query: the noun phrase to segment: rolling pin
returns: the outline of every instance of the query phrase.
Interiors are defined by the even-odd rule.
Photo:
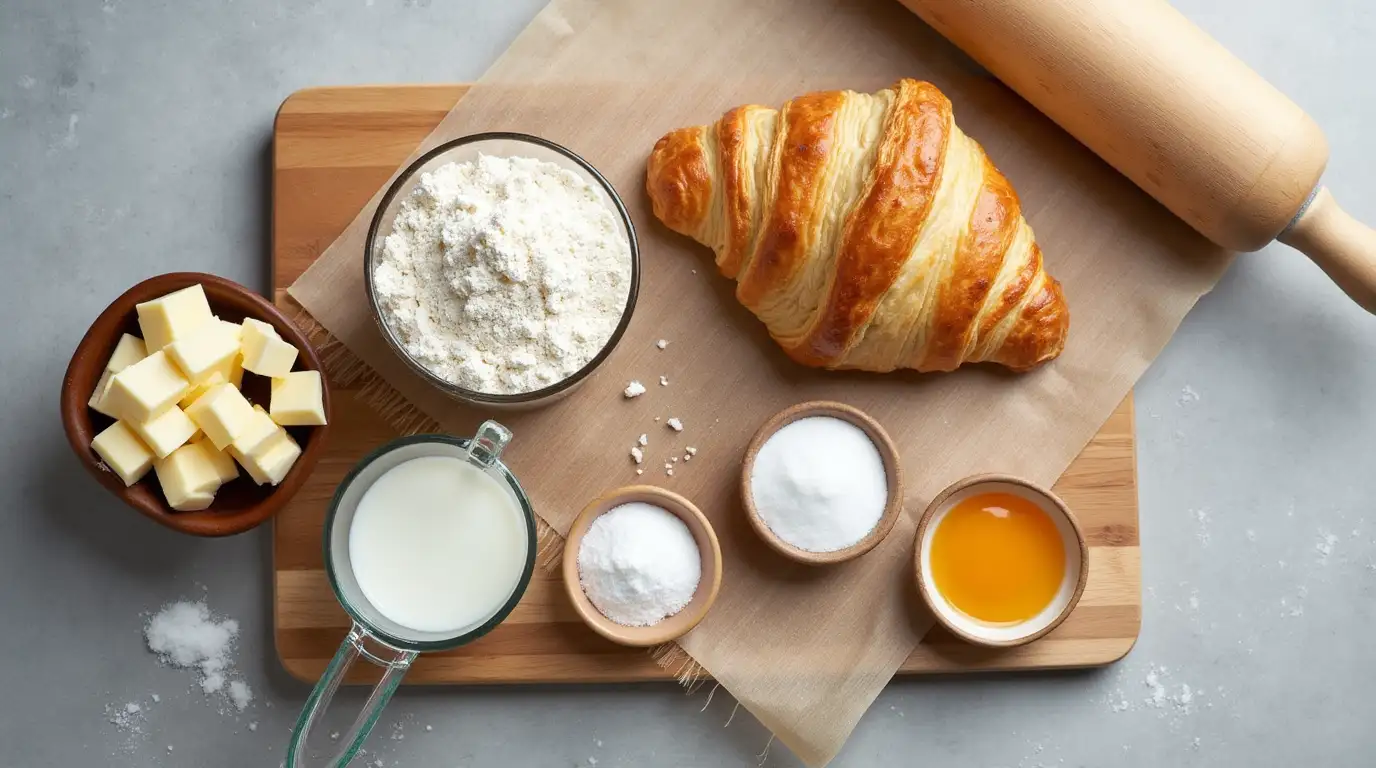
[[[1319,181],[1328,160],[1327,143],[1319,126],[1297,105],[1163,0],[900,0],[903,4],[1085,145],[1214,243],[1231,250],[1254,251],[1277,239],[1305,253],[1363,308],[1376,314],[1376,232],[1345,213]]]

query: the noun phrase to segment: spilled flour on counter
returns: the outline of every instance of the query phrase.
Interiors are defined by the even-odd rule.
[[[239,631],[239,623],[233,619],[215,620],[204,602],[181,601],[169,604],[152,616],[145,628],[145,639],[149,650],[158,655],[160,661],[168,666],[198,670],[200,677],[200,687],[205,694],[220,693],[228,686],[228,694],[236,709],[243,711],[253,699],[248,685],[241,680],[229,681],[227,677],[233,674],[232,653],[234,643]]]

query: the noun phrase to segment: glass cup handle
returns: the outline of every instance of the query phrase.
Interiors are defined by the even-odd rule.
[[[480,426],[477,433],[470,441],[468,451],[470,457],[482,467],[491,467],[499,458],[504,448],[511,440],[513,436],[510,430],[496,421],[487,420]]]
[[[365,628],[355,623],[308,698],[291,738],[285,768],[343,767],[347,765],[357,753],[417,655],[413,652],[387,648],[390,653],[380,654],[364,645],[371,637]],[[336,741],[331,739],[323,752],[311,746],[312,731],[332,701],[348,670],[361,657],[386,669],[383,676],[373,689],[350,728]]]

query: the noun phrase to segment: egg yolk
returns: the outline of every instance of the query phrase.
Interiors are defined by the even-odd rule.
[[[937,589],[956,609],[977,620],[990,623],[1013,623],[1033,618],[1050,603],[1061,586],[1066,562],[1062,537],[1053,520],[1034,503],[1013,494],[991,493],[972,496],[958,503],[942,518],[933,534],[930,553],[932,575]]]

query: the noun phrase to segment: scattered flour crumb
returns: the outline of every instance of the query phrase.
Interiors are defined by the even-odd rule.
[[[642,464],[644,456],[643,450],[639,447],[632,447],[630,450],[630,455],[636,464]]]
[[[232,701],[237,710],[244,711],[253,699],[251,688],[243,681],[237,680],[229,683],[229,694]]]
[[[1319,555],[1319,562],[1321,565],[1326,564],[1328,559],[1334,551],[1334,546],[1338,540],[1338,537],[1330,532],[1320,531],[1320,537],[1314,546]]]
[[[671,463],[676,463],[679,461],[679,457],[675,456],[671,458]]]
[[[598,764],[598,760],[594,757],[589,756],[588,761],[589,766],[595,766]]]
[[[1188,603],[1191,610],[1199,610],[1200,603],[1197,591],[1193,592],[1188,599]]]
[[[136,714],[142,711],[141,706],[134,702],[130,702],[125,705],[125,712],[131,714]]]
[[[628,383],[623,392],[624,397],[628,399],[638,397],[646,392],[646,387],[637,380],[633,380]]]
[[[659,378],[659,382],[661,386],[668,386],[669,382],[667,376],[661,375]]]
[[[151,698],[154,703],[159,703],[161,699],[158,693],[151,694]]]
[[[1203,546],[1208,546],[1211,539],[1211,535],[1209,529],[1211,519],[1208,508],[1206,507],[1192,511],[1198,525],[1197,538]]]
[[[644,471],[644,470],[639,468],[637,469],[636,470],[636,474],[639,475],[643,475]]]
[[[643,447],[648,445],[648,436],[646,433],[642,433],[639,437],[637,441],[638,445]]]
[[[597,748],[602,748],[603,744],[602,740],[598,739],[594,739],[594,743]]]
[[[433,725],[427,724],[425,727],[425,731],[430,732],[434,731],[433,730]]]
[[[248,730],[256,732],[258,728],[258,721],[251,721],[248,725]]]
[[[1191,748],[1195,751],[1199,751],[1201,744],[1201,739],[1198,737],[1194,737],[1192,741]]]
[[[1161,683],[1159,674],[1156,668],[1152,667],[1148,672],[1144,680],[1144,684],[1149,688],[1149,696],[1144,700],[1146,704],[1158,709],[1164,706],[1167,698],[1167,693],[1165,688]]]
[[[671,417],[666,422],[667,426],[677,432],[682,432],[684,427],[680,419],[676,417]]]
[[[666,339],[660,339],[655,343],[658,349],[662,350],[666,349],[669,343]]]
[[[1246,537],[1249,542],[1255,542],[1257,539],[1257,535],[1254,529],[1247,529],[1245,532]]]
[[[697,454],[697,449],[693,446],[687,446],[685,449],[686,453],[691,456]]]
[[[666,470],[666,475],[671,476],[675,475],[674,474],[674,470],[671,468]]]
[[[1200,396],[1190,385],[1184,386],[1178,399],[1178,404],[1183,406],[1184,405],[1192,402],[1196,402],[1200,400]]]
[[[340,737],[340,733],[338,732],[332,732],[329,737],[332,740],[336,740]]]

